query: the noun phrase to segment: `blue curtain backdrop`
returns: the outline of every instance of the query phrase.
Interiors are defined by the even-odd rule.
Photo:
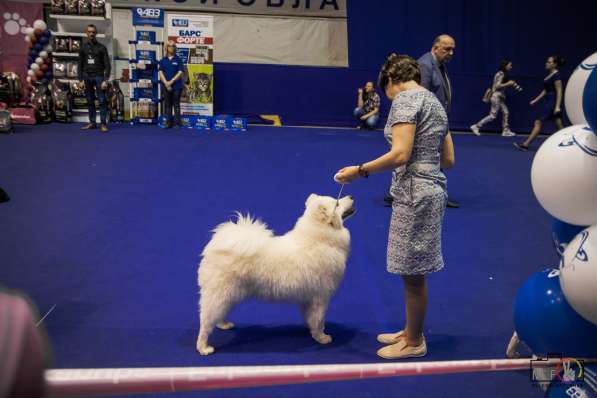
[[[348,6],[349,68],[329,68],[218,63],[215,68],[215,112],[230,113],[252,117],[259,114],[280,114],[285,124],[310,125],[355,126],[351,113],[356,103],[356,88],[367,80],[375,80],[378,70],[386,55],[393,50],[417,57],[430,50],[432,39],[441,32],[450,33],[457,41],[456,54],[449,67],[454,94],[450,123],[453,130],[465,128],[488,113],[488,106],[480,100],[502,57],[512,58],[514,65],[512,75],[525,90],[520,94],[512,92],[508,97],[511,113],[511,126],[516,131],[529,131],[539,107],[531,108],[527,104],[541,89],[545,59],[552,54],[559,54],[567,58],[567,64],[561,69],[566,79],[578,63],[597,50],[597,1],[513,1],[466,0],[436,1],[371,0],[365,1],[350,0]],[[382,124],[389,104],[384,98],[382,105]],[[486,127],[499,129],[497,121]]]

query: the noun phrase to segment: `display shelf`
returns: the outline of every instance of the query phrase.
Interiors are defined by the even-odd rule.
[[[80,15],[68,14],[49,14],[50,19],[51,18],[58,19],[65,19],[82,20],[86,20],[103,21],[107,19],[105,16]]]
[[[130,99],[131,104],[138,104],[130,107],[130,116],[131,124],[157,124],[159,117],[160,90],[158,76],[158,70],[157,66],[161,58],[162,52],[163,41],[159,40],[155,40],[156,36],[152,33],[145,30],[138,31],[136,26],[134,26],[134,33],[136,40],[128,40],[129,70],[130,77],[129,81]],[[141,117],[137,114],[139,106],[142,102],[149,102],[156,105],[151,105],[152,111],[156,113],[154,117]],[[146,75],[151,75],[151,79],[143,75],[140,79],[137,64],[144,64],[143,70]],[[147,57],[156,59],[138,59],[144,52],[153,53]],[[143,89],[147,91],[147,97],[140,96],[138,93],[139,89]],[[150,37],[150,40],[137,40],[141,37]],[[143,50],[138,49],[137,46],[142,46]],[[139,87],[142,83],[145,87]],[[160,33],[163,39],[163,32]],[[152,85],[148,87],[148,82]],[[152,49],[145,49],[148,47]]]
[[[86,37],[85,33],[76,32],[56,31],[52,31],[52,35],[55,36],[63,36],[82,37]],[[96,38],[103,39],[107,37],[105,34],[101,34],[97,33]]]
[[[78,57],[79,55],[80,54],[76,53],[58,52],[52,52],[52,56],[57,57]]]

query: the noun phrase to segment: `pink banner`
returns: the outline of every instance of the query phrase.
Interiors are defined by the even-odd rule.
[[[20,76],[24,85],[27,85],[25,80],[27,73],[28,44],[25,40],[25,29],[33,26],[34,20],[43,19],[43,5],[40,3],[29,3],[5,0],[0,0],[0,72],[15,72]]]

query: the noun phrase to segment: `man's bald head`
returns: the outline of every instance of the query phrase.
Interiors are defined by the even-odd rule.
[[[442,64],[448,62],[452,57],[455,50],[456,44],[454,39],[449,35],[445,34],[441,34],[434,39],[432,48],[431,52],[435,55],[436,59]]]

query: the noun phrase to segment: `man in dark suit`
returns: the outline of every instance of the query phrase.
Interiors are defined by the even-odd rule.
[[[449,115],[451,105],[452,89],[448,75],[446,65],[453,56],[456,44],[454,39],[445,33],[436,37],[433,43],[431,51],[418,58],[418,62],[421,75],[421,80],[420,85],[433,92]],[[447,206],[453,208],[458,208],[459,204],[452,200],[448,199]],[[387,205],[391,205],[393,200],[392,196],[387,193],[384,199]]]
[[[456,44],[454,39],[445,33],[436,37],[433,43],[431,51],[418,58],[418,62],[421,74],[421,85],[433,93],[434,93],[448,114],[450,113],[452,94],[452,89],[446,66],[454,54]],[[448,199],[447,207],[458,208],[459,204],[452,200]]]

